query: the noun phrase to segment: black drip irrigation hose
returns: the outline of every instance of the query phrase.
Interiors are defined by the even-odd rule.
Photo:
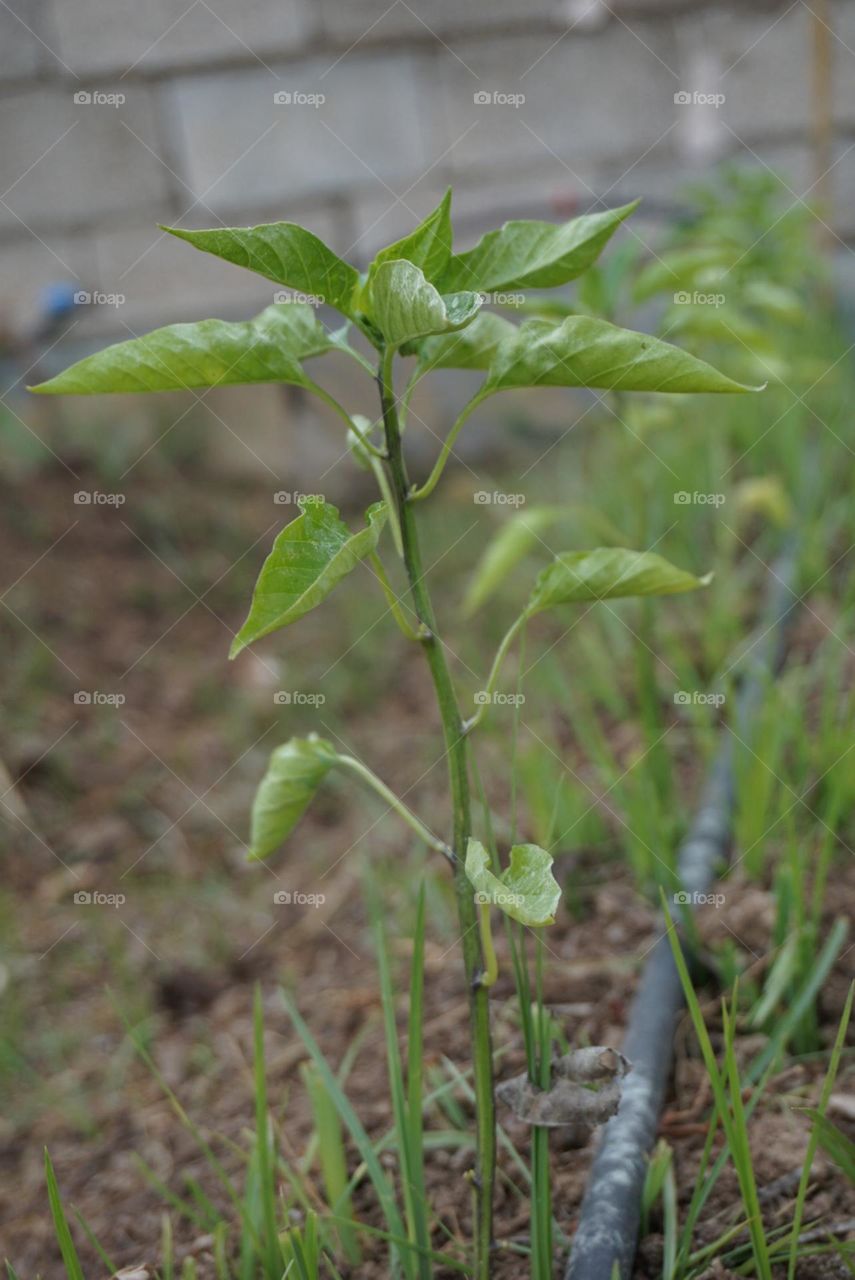
[[[659,939],[650,953],[632,1007],[621,1051],[633,1066],[624,1081],[619,1111],[606,1125],[590,1174],[564,1280],[629,1280],[636,1250],[642,1192],[671,1068],[675,1028],[685,1001],[667,935]],[[707,779],[701,803],[679,852],[677,872],[680,888],[690,896],[706,893],[729,854],[735,797],[732,735],[725,734]],[[794,541],[785,549],[770,570],[769,601],[736,702],[736,717],[741,734],[751,723],[761,703],[769,677],[777,673],[784,659],[787,623],[795,602],[796,547]]]

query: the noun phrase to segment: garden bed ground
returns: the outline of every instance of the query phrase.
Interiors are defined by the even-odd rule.
[[[206,1132],[237,1140],[252,1125],[251,1008],[253,983],[260,982],[266,1013],[270,1101],[285,1154],[300,1155],[312,1127],[297,1068],[305,1056],[276,992],[290,987],[333,1064],[367,1027],[347,1089],[372,1136],[390,1124],[375,967],[359,885],[366,861],[378,867],[391,902],[406,920],[412,892],[402,866],[412,849],[394,822],[377,823],[376,804],[343,788],[331,788],[272,867],[246,867],[242,846],[247,804],[271,746],[320,717],[324,732],[342,733],[394,785],[421,779],[410,797],[426,813],[437,812],[446,781],[436,762],[435,723],[419,657],[385,627],[373,653],[357,649],[347,670],[334,660],[383,613],[382,602],[359,605],[359,583],[345,602],[364,616],[328,615],[278,646],[292,666],[275,665],[276,647],[227,667],[224,657],[278,512],[250,490],[210,480],[201,486],[175,471],[165,491],[156,474],[120,507],[74,507],[69,477],[42,475],[38,505],[4,494],[4,587],[13,584],[2,626],[7,672],[3,764],[18,785],[5,797],[22,818],[4,823],[5,871],[2,895],[4,1006],[0,1028],[0,1067],[7,1104],[0,1132],[0,1239],[22,1280],[61,1275],[44,1185],[42,1149],[49,1146],[65,1201],[84,1217],[116,1266],[157,1265],[164,1201],[136,1166],[138,1154],[175,1193],[193,1176],[217,1200],[210,1172],[124,1033],[122,1018],[140,1029],[165,1079]],[[641,961],[657,935],[654,912],[638,894],[626,865],[571,846],[557,860],[558,877],[572,884],[574,914],[551,929],[547,994],[575,1043],[619,1044]],[[769,1226],[785,1223],[808,1137],[798,1108],[815,1102],[827,1059],[820,1055],[787,1062],[770,1082],[751,1123],[756,1169]],[[448,896],[441,869],[429,892],[425,1038],[428,1068],[467,1061],[467,1022]],[[681,1198],[690,1196],[710,1096],[693,1035],[686,1024],[678,1034],[676,1070],[660,1132],[674,1147]],[[727,882],[725,905],[702,912],[701,933],[711,956],[728,940],[758,975],[767,962],[775,909],[770,887],[737,877]],[[428,1163],[430,1202],[453,1235],[467,1236],[469,1150],[432,1152]],[[571,1236],[592,1151],[565,1149],[558,1135],[553,1145],[556,1208],[560,1227]],[[820,1154],[805,1221],[842,1222],[855,1216],[855,1194]],[[822,1040],[831,1043],[855,969],[852,941],[847,942],[819,1001]],[[507,963],[492,1002],[503,1076],[521,1068]],[[736,1180],[727,1171],[703,1217],[698,1246],[740,1219]],[[504,1180],[497,1196],[497,1239],[525,1240],[529,1205]],[[214,1278],[209,1237],[175,1216],[178,1255],[194,1254],[202,1280]],[[855,1137],[855,1060],[846,1055],[836,1089],[836,1123]],[[855,910],[855,862],[837,865],[826,924]],[[275,689],[315,689],[322,679],[327,702],[319,709],[273,705]],[[655,1220],[639,1251],[638,1278],[662,1274]],[[703,766],[689,744],[680,765],[681,786],[696,794]],[[273,892],[324,893],[322,907],[276,907]],[[834,1256],[801,1263],[802,1278],[844,1274]],[[74,903],[80,891],[125,895],[120,907]],[[527,1265],[517,1253],[502,1252],[496,1275],[518,1278]],[[74,703],[79,690],[124,695],[122,705]],[[81,1233],[77,1233],[89,1278],[107,1274]],[[763,1039],[744,1027],[738,1053],[748,1061]],[[718,1028],[714,980],[703,987],[711,1027]],[[381,1255],[358,1268],[360,1277],[387,1274]],[[364,1191],[355,1207],[375,1221],[371,1197]],[[394,943],[394,955],[406,959],[406,936]],[[510,1137],[525,1145],[525,1133],[510,1121]],[[215,1137],[227,1166],[239,1160]],[[810,645],[809,624],[795,638]]]

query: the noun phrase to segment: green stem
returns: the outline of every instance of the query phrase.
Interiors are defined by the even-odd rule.
[[[426,498],[433,492],[441,477],[456,440],[463,426],[472,412],[481,402],[483,397],[479,391],[464,407],[447,436],[436,462],[427,480],[422,486],[412,489],[410,496],[412,500],[417,501]]]
[[[479,905],[479,928],[482,952],[485,963],[484,971],[481,978],[481,985],[488,987],[494,984],[498,976],[498,963],[491,931],[490,904],[482,901]]]
[[[443,728],[453,807],[454,882],[469,1003],[476,1105],[475,1232],[475,1280],[489,1280],[491,1268],[493,1201],[496,1155],[496,1128],[488,992],[481,979],[484,969],[473,890],[463,867],[471,827],[467,748],[462,720],[443,647],[437,635],[436,620],[425,580],[414,510],[411,501],[411,488],[403,455],[392,376],[393,350],[385,350],[378,375],[391,477],[402,530],[404,559],[414,607],[423,629],[422,643],[433,680]]]
[[[383,781],[358,759],[345,755],[337,755],[337,764],[344,766],[354,772],[374,790],[411,828],[428,846],[453,861],[453,853],[446,844],[433,835],[421,821]]]
[[[506,633],[501,642],[497,651],[484,689],[479,692],[479,703],[478,710],[464,724],[464,732],[468,734],[480,724],[492,699],[503,662],[516,636],[528,620],[528,615],[524,612],[515,621]]]

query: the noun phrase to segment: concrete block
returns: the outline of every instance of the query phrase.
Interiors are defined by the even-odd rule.
[[[39,0],[8,0],[0,9],[0,80],[18,80],[33,75],[51,56],[44,43],[43,24],[44,4]]]
[[[697,92],[722,94],[725,100],[717,106],[702,102],[674,107],[683,123],[689,113],[706,115],[710,126],[729,131],[750,145],[764,138],[782,138],[808,128],[810,115],[810,16],[806,8],[798,4],[787,11],[756,9],[713,9],[676,20],[681,79],[674,89],[691,95]],[[709,66],[702,83],[694,84],[699,50]]]
[[[0,133],[4,140],[0,162],[0,191],[7,208],[0,204],[0,227],[17,229],[75,225],[113,214],[150,210],[155,217],[169,213],[170,174],[157,157],[159,152],[151,92],[138,84],[95,91],[55,87],[29,90],[0,98]],[[126,101],[117,106],[104,100],[124,93]],[[75,95],[88,94],[92,100],[75,101]]]
[[[419,86],[420,60],[402,52],[393,56],[351,56],[334,66],[331,58],[306,60],[286,67],[277,63],[275,80],[262,69],[180,79],[168,90],[169,114],[177,131],[183,172],[193,190],[221,214],[264,201],[286,203],[321,194],[360,188],[381,193],[420,176],[429,165],[422,136],[423,95]]]
[[[129,0],[83,0],[54,0],[53,20],[59,36],[60,52],[75,72],[81,76],[146,72],[225,60],[239,60],[262,67],[270,58],[298,48],[312,35],[315,25],[309,0],[242,0],[240,6],[223,0],[148,0],[144,4]]]
[[[261,276],[203,252],[159,230],[153,221],[99,232],[96,239],[97,265],[96,283],[102,291],[123,296],[123,305],[111,314],[109,307],[100,308],[93,318],[93,331],[117,332],[117,323],[124,322],[137,331],[153,328],[161,324],[196,320],[210,316],[232,319],[245,318],[269,305],[280,287]],[[314,213],[304,219],[320,237],[329,243],[334,239],[335,219]],[[217,225],[213,220],[200,217],[198,209],[185,225]],[[266,220],[263,215],[247,217],[249,223]]]
[[[420,3],[406,3],[402,0],[366,0],[321,0],[321,10],[325,32],[335,41],[368,43],[403,37],[433,40],[452,31],[474,31],[512,25],[520,26],[538,21],[566,25],[561,0],[534,0],[522,10],[516,0],[493,0],[488,5],[481,0],[427,0]]]
[[[433,102],[434,113],[445,117],[444,133],[452,143],[450,162],[458,174],[493,171],[499,166],[532,162],[551,164],[557,179],[576,187],[589,169],[604,159],[626,157],[628,164],[644,150],[662,146],[673,116],[672,77],[663,64],[673,62],[673,52],[659,25],[633,23],[635,35],[619,24],[594,35],[570,34],[550,45],[543,37],[499,38],[456,45],[454,58],[446,54],[437,57],[439,91]]]

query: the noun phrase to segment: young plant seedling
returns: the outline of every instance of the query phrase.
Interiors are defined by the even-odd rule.
[[[463,427],[474,409],[505,390],[546,386],[594,388],[613,391],[730,393],[750,390],[696,357],[663,341],[583,314],[513,323],[485,309],[486,295],[504,290],[543,290],[565,285],[590,267],[634,205],[586,215],[561,224],[510,221],[462,253],[453,250],[449,194],[411,234],[382,250],[363,273],[340,258],[308,230],[292,223],[206,230],[163,228],[196,248],[263,275],[275,284],[317,296],[345,319],[342,328],[328,330],[312,306],[302,302],[277,303],[247,322],[206,321],[168,326],[87,357],[34,390],[46,395],[154,391],[264,382],[292,384],[320,397],[343,422],[354,461],[375,473],[379,496],[361,529],[352,533],[326,501],[304,501],[299,516],[280,533],[261,571],[248,617],[232,644],[232,655],[315,609],[361,560],[370,560],[397,624],[424,651],[441,716],[452,799],[447,829],[436,835],[367,767],[318,738],[293,739],[275,750],[253,806],[251,856],[268,857],[286,840],[331,768],[355,771],[428,844],[452,863],[470,1013],[476,1117],[475,1206],[472,1273],[480,1280],[490,1276],[496,1141],[488,989],[496,969],[488,914],[493,903],[529,927],[552,920],[559,896],[547,853],[532,844],[512,848],[508,871],[496,877],[483,848],[471,838],[469,764],[472,734],[483,718],[488,700],[465,721],[426,582],[417,519],[418,504],[435,492]],[[608,548],[560,553],[537,580],[531,598],[501,644],[486,687],[492,692],[510,646],[528,619],[560,605],[631,595],[661,595],[693,589],[706,582],[649,552]],[[421,379],[442,368],[468,369],[483,374],[478,390],[461,409],[423,485],[411,483],[402,443],[412,394]],[[332,351],[343,354],[377,381],[381,411],[375,424],[350,413],[308,372],[312,361]],[[378,552],[385,528],[406,572],[408,600],[396,597]],[[400,390],[396,375],[401,360],[409,361],[408,377]]]

